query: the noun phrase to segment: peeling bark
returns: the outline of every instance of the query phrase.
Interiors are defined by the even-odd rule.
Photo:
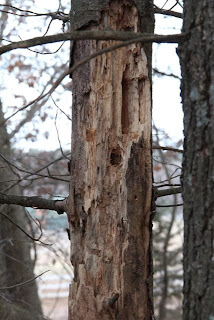
[[[74,266],[74,280],[72,284],[70,298],[70,319],[85,319],[86,315],[88,320],[97,319],[152,319],[153,310],[152,303],[151,223],[150,218],[152,195],[151,132],[151,92],[147,57],[144,50],[140,44],[134,44],[98,57],[80,68],[73,73],[72,144],[70,203],[71,261]],[[103,29],[107,27],[116,30],[131,30],[139,33],[141,24],[139,12],[133,1],[115,1],[110,2],[105,10],[101,10],[99,25],[90,25],[91,29]],[[87,41],[76,42],[73,54],[74,61],[81,59],[98,50],[111,46],[115,41]]]

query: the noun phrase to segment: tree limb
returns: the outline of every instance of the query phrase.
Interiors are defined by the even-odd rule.
[[[156,146],[152,146],[153,149],[159,149],[167,151],[172,151],[180,153],[183,153],[183,150],[171,147]]]
[[[41,233],[39,237],[37,238],[35,238],[33,237],[17,224],[12,220],[9,216],[2,212],[0,212],[0,215],[4,216],[7,220],[8,220],[14,225],[29,238],[33,241],[34,241],[38,242],[37,241],[44,245],[49,245],[51,244],[47,244],[43,242],[40,240],[43,234],[42,229],[40,223],[39,225],[40,231]]]
[[[42,174],[31,172],[27,170],[23,169],[20,167],[16,165],[7,159],[4,155],[0,153],[0,158],[2,158],[7,164],[13,173],[17,175],[17,173],[12,169],[14,168],[21,172],[27,173],[28,175],[30,174],[32,176],[38,176],[42,178],[49,178],[55,180],[63,181],[64,182],[69,183],[69,180],[60,178],[56,178],[58,177],[55,175],[51,175],[49,171],[48,170],[48,175]],[[18,176],[18,181],[28,180],[27,179],[28,176],[21,179],[19,175]],[[62,156],[65,158],[65,155]]]
[[[120,43],[98,51],[87,57],[78,62],[69,69],[63,72],[60,76],[54,83],[48,92],[44,94],[41,94],[36,98],[27,104],[16,111],[11,115],[5,119],[1,124],[0,122],[0,126],[7,122],[10,119],[19,112],[24,110],[33,104],[36,103],[47,96],[52,94],[66,76],[73,73],[73,71],[77,69],[80,66],[91,60],[99,55],[118,49],[122,47],[127,46],[133,43],[140,42],[151,42],[154,37],[150,35],[149,36],[147,35],[148,36],[133,38],[135,39],[128,40]],[[134,35],[143,35],[139,33],[125,32],[119,32],[119,33],[126,34],[126,33]],[[178,35],[180,39],[184,39],[184,34],[178,34]],[[95,31],[83,31],[85,32],[80,31],[83,33],[91,33]],[[168,37],[168,35],[166,36],[154,35],[160,37],[158,38],[165,37],[163,38]],[[0,47],[0,55],[1,53],[1,49],[4,47]],[[46,37],[40,37],[40,39],[43,38],[48,38]],[[104,31],[104,33],[108,33],[108,31]],[[172,36],[172,37],[177,35],[169,35]],[[112,32],[118,34],[118,32]],[[35,37],[34,39],[30,39],[32,40],[36,39]],[[100,36],[99,38],[96,38],[99,40]],[[174,41],[169,41],[172,42]]]
[[[17,181],[8,187],[2,190],[3,193],[6,192],[21,182],[28,179],[29,178],[44,170],[44,169],[48,169],[48,167],[60,160],[64,159],[64,157],[62,156],[46,164],[42,167],[41,167],[34,172],[29,174],[26,176]],[[66,154],[66,156],[70,155],[70,152]]]
[[[156,198],[157,198],[170,195],[181,193],[181,187],[176,187],[178,188],[172,188],[161,190],[157,190],[156,194]]]
[[[182,79],[180,77],[172,73],[166,73],[159,70],[155,68],[153,68],[153,70],[154,74],[158,74],[156,75],[171,77],[177,79],[180,81]]]
[[[156,207],[172,207],[183,206],[183,203],[179,204],[175,204],[169,205],[156,205]]]
[[[25,207],[29,207],[41,209],[46,209],[55,211],[59,214],[61,214],[67,211],[67,203],[66,199],[62,200],[52,200],[46,199],[36,196],[29,197],[25,196],[7,195],[3,193],[0,193],[0,204],[8,204],[19,205]]]
[[[170,10],[168,10],[162,9],[156,6],[154,6],[154,13],[166,15],[171,16],[178,18],[182,18],[181,19],[183,18],[183,14],[182,13]]]
[[[29,39],[23,41],[13,42],[8,45],[2,46],[0,49],[0,55],[15,49],[27,48],[32,47],[39,45],[57,42],[66,41],[71,41],[91,39],[98,40],[113,40],[124,41],[133,39],[137,39],[133,42],[141,41],[140,42],[175,43],[183,41],[185,36],[183,33],[177,34],[165,35],[149,34],[129,32],[117,31],[106,31],[88,30],[86,31],[75,31],[67,33],[63,33],[59,34],[42,37],[36,37]]]
[[[39,277],[47,272],[51,271],[49,270],[46,271],[33,278],[23,282],[10,286],[6,287],[0,287],[0,290],[6,290],[15,288],[20,286],[25,285],[33,281],[34,281]]]

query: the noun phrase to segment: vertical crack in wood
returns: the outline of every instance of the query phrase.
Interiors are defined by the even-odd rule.
[[[108,53],[90,61],[87,66],[81,67],[73,73],[73,153],[75,160],[71,167],[73,183],[75,215],[76,219],[71,228],[71,247],[72,259],[75,269],[75,278],[72,287],[70,314],[73,320],[78,313],[78,319],[84,319],[86,312],[89,319],[124,319],[127,315],[132,313],[136,320],[148,316],[148,311],[144,297],[147,293],[148,284],[149,244],[149,224],[152,183],[151,156],[151,95],[146,56],[140,44],[134,44],[130,46]],[[106,20],[112,30],[125,30],[131,27],[135,32],[139,31],[139,16],[136,8],[131,0],[125,1],[114,0],[110,2],[109,7],[101,16],[100,26],[93,26],[93,29],[105,29]],[[76,42],[74,59],[78,59],[116,43],[115,41],[87,41]],[[114,308],[108,312],[103,306],[107,298],[113,296],[116,291],[119,297]],[[134,282],[137,288],[132,296]],[[135,185],[131,176],[137,178]],[[136,274],[140,285],[134,280]]]

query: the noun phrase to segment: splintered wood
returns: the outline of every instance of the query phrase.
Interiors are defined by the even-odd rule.
[[[86,313],[88,320],[97,319],[149,319],[150,314],[149,307],[151,295],[149,279],[151,275],[150,262],[150,218],[152,190],[151,151],[151,93],[146,56],[141,44],[135,44],[102,55],[90,61],[86,66],[80,67],[73,75],[73,111],[72,160],[71,191],[70,195],[73,199],[73,209],[71,223],[71,260],[75,270],[75,278],[72,284],[70,308],[70,319],[85,319]],[[106,29],[139,31],[139,16],[137,10],[132,1],[112,1],[106,9],[102,12],[100,24],[92,29]],[[74,58],[79,59],[116,43],[115,41],[84,41],[76,43]]]

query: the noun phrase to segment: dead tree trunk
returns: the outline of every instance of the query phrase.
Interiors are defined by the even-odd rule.
[[[184,24],[183,31],[187,33],[187,39],[179,49],[182,71],[182,91],[184,114],[184,129],[185,139],[184,146],[183,179],[184,221],[184,305],[183,320],[213,319],[214,315],[214,276],[213,243],[214,225],[213,221],[214,211],[214,40],[214,1],[189,0],[184,2]]]
[[[152,189],[151,130],[151,85],[149,76],[151,61],[151,46],[142,47],[139,43],[99,56],[77,70],[72,74],[73,82],[71,185],[70,197],[71,217],[71,259],[75,273],[70,296],[70,319],[86,319],[90,320],[121,319],[152,319],[153,310],[152,303],[151,217]],[[101,30],[108,28],[115,30],[125,30],[153,32],[152,4],[150,0],[96,1],[88,2],[77,0],[72,2],[71,23],[73,28]],[[99,50],[114,45],[115,41],[87,41],[77,41],[73,47],[71,60],[73,63]]]

